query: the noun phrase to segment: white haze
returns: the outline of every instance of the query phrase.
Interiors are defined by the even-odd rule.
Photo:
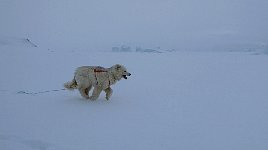
[[[181,50],[198,50],[224,48],[233,45],[243,45],[263,43],[267,45],[268,33],[268,0],[262,0],[192,0],[115,0],[111,1],[103,0],[48,0],[44,1],[38,0],[0,0],[0,37],[17,37],[28,38],[35,42],[37,45],[49,48],[56,49],[104,50],[108,50],[115,46],[128,45],[133,47],[138,46],[152,48],[157,47]]]

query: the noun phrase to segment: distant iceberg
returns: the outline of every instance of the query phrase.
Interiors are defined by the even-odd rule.
[[[140,47],[137,47],[136,50],[136,52],[141,52],[154,53],[162,53],[162,52],[159,48],[158,50],[154,49],[144,49]]]
[[[115,52],[131,52],[132,51],[130,46],[121,45],[123,46],[119,47],[112,47],[112,51]]]
[[[161,50],[161,48],[160,47],[154,48],[156,49],[152,48],[148,48],[136,47],[135,50],[131,50],[134,49],[129,46],[123,45],[119,47],[112,47],[112,52],[133,52],[148,53],[158,53],[171,52],[175,51],[174,49],[170,50]]]

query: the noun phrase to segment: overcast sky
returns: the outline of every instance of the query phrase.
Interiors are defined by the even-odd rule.
[[[236,42],[268,42],[268,0],[169,0],[0,0],[0,36],[5,36],[26,37],[31,39],[41,45],[49,47],[90,48],[103,49],[107,49],[113,46],[119,46],[123,44],[133,46],[174,48],[176,49],[185,48],[190,45],[197,47],[205,43],[210,43],[214,44]]]

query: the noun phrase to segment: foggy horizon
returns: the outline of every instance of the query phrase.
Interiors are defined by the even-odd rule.
[[[109,49],[114,46],[128,45],[134,47],[138,46],[152,48],[158,47],[170,49],[197,49],[216,47],[223,45],[260,43],[267,43],[268,35],[268,15],[266,12],[268,9],[268,2],[264,0],[250,1],[252,0],[206,0],[201,2],[193,0],[142,0],[134,1],[116,0],[112,1],[96,0],[85,0],[75,1],[71,0],[63,1],[42,1],[28,0],[24,1],[14,0],[5,0],[0,2],[0,11],[1,25],[0,30],[1,36],[20,37],[29,38],[40,45],[51,48],[90,49]]]

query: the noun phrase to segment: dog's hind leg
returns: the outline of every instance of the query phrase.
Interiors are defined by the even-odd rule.
[[[92,94],[93,95],[88,98],[91,100],[96,100],[99,96],[102,90],[101,88],[96,86],[96,88],[95,86]]]
[[[78,86],[77,87],[82,97],[86,98],[87,100],[89,97],[89,95],[88,94],[90,90],[92,85],[91,85],[89,81],[84,79],[79,79],[78,77],[79,81],[78,79],[77,82]]]
[[[86,96],[87,95],[89,95],[89,91],[91,90],[92,86],[90,85],[89,87],[85,89]]]
[[[113,91],[109,86],[108,88],[104,90],[106,94],[106,99],[109,100],[113,92]]]
[[[80,88],[78,89],[82,97],[83,97],[87,99],[89,98],[88,93],[88,92],[87,88]]]

